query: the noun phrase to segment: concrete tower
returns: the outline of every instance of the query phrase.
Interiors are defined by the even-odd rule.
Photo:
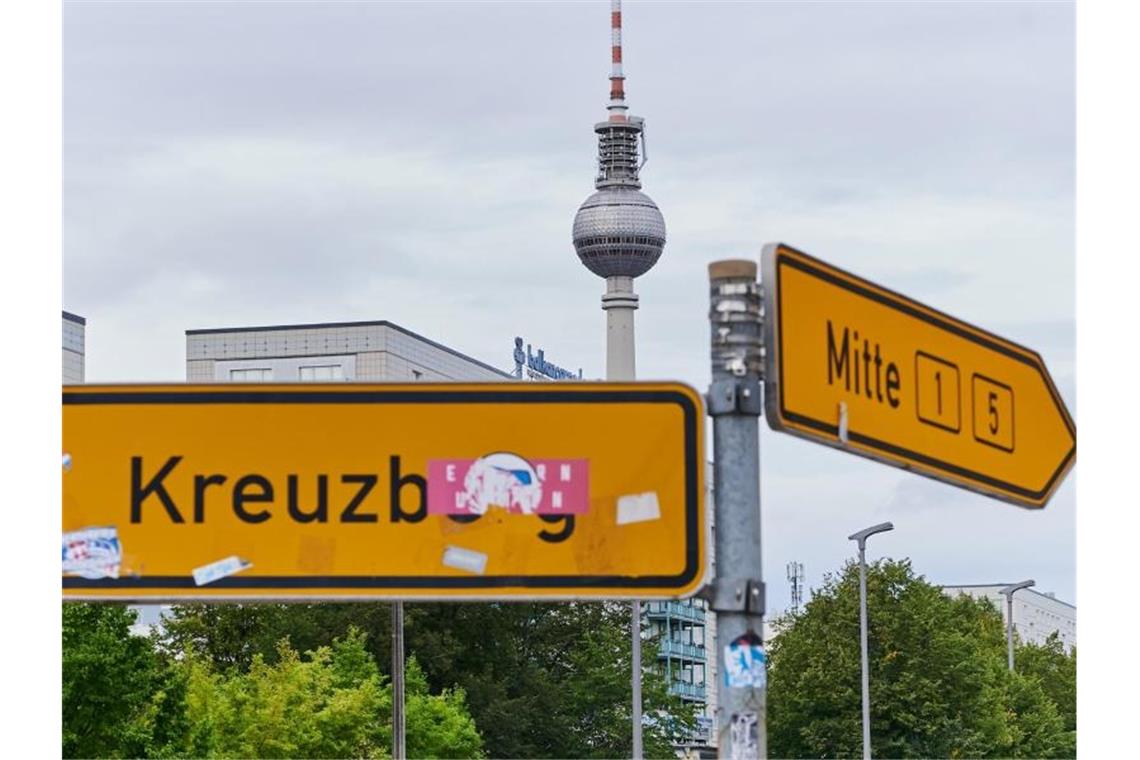
[[[649,196],[640,191],[639,172],[645,162],[644,119],[626,114],[622,62],[620,0],[611,0],[612,62],[609,114],[606,120],[595,124],[594,130],[599,139],[596,191],[580,206],[573,223],[573,244],[582,263],[592,272],[606,279],[606,291],[602,298],[602,308],[607,314],[607,380],[633,380],[635,376],[634,315],[639,300],[633,288],[633,279],[648,271],[657,261],[663,250],[666,234],[663,216]]]

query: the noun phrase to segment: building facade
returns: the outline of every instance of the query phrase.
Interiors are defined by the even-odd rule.
[[[186,331],[186,376],[188,382],[395,382],[500,381],[514,379],[509,374],[388,321],[372,321],[295,325],[195,329]]]
[[[67,384],[74,384],[83,383],[85,378],[85,340],[86,318],[62,310],[62,383]]]
[[[1057,600],[1053,594],[1039,592],[1032,588],[1018,590],[1013,596],[1013,628],[1021,641],[1040,645],[1044,643],[1052,633],[1057,633],[1066,651],[1076,646],[1076,606]],[[997,607],[1006,623],[1007,609],[1006,598],[999,592],[1009,584],[978,584],[974,585],[942,586],[943,592],[953,596],[966,594],[976,598],[984,598],[989,600]]]

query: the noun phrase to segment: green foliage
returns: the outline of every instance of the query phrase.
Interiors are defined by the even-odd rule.
[[[405,702],[406,753],[410,758],[482,758],[482,739],[467,709],[464,691],[460,688],[443,690],[439,696],[429,696],[427,680],[415,657],[407,659],[405,670]]]
[[[382,757],[390,753],[390,693],[375,668],[358,668],[364,637],[354,631],[345,639],[311,652],[307,662],[283,639],[278,645],[276,663],[268,664],[260,654],[255,654],[248,672],[219,673],[208,663],[189,654],[183,661],[189,684],[188,713],[193,730],[192,754],[209,757],[308,758],[333,757]]]
[[[62,753],[64,757],[119,757],[164,756],[175,753],[186,737],[187,725],[184,710],[185,682],[155,651],[147,639],[130,635],[137,614],[122,605],[67,603],[62,608]]]
[[[205,604],[197,603],[174,606],[170,617],[165,621],[162,645],[168,652],[179,653],[187,649],[206,659],[219,671],[234,669],[244,672],[250,668],[255,655],[260,654],[265,662],[276,663],[280,638],[288,637],[295,650],[304,652],[331,645],[334,639],[345,635],[351,625],[367,633],[367,650],[375,662],[384,664],[381,672],[386,672],[390,656],[390,605],[385,603],[354,603],[291,604]]]
[[[193,729],[188,754],[205,757],[310,758],[383,758],[391,754],[391,687],[366,648],[366,637],[359,629],[350,628],[346,636],[301,657],[284,638],[278,644],[272,665],[260,653],[254,654],[248,672],[215,670],[212,663],[189,652],[183,662],[189,685],[189,718]],[[463,692],[452,691],[433,697],[414,658],[408,662],[406,719],[408,756],[431,758],[482,757],[482,741],[465,706]]]
[[[884,757],[1062,757],[1069,746],[1062,719],[1036,677],[1010,675],[1005,660],[1004,630],[1000,615],[988,602],[964,596],[950,598],[914,574],[908,561],[881,561],[867,568],[872,753]],[[783,757],[857,757],[862,752],[858,590],[858,566],[850,562],[838,576],[828,576],[801,615],[779,621],[784,631],[771,642],[768,706],[769,753]]]
[[[418,655],[430,682],[437,687],[452,684],[462,685],[491,757],[620,757],[629,755],[631,718],[629,605],[609,603],[418,604],[408,632],[409,647]],[[668,694],[664,678],[647,667],[643,674],[643,703],[646,716],[666,712],[678,728],[692,727],[692,716],[677,697]],[[665,720],[648,721],[642,733],[646,757],[672,757],[671,726]],[[642,650],[647,656],[654,648],[648,643]]]
[[[1075,757],[1076,742],[1076,647],[1066,653],[1058,635],[1054,632],[1042,646],[1029,643],[1017,647],[1015,651],[1015,665],[1018,673],[1037,681],[1047,697],[1056,707],[1067,735],[1060,756]]]
[[[630,753],[629,606],[624,604],[588,603],[405,604],[406,647],[417,659],[430,692],[456,699],[460,694],[483,738],[487,752],[494,757],[612,757]],[[172,653],[187,648],[219,671],[246,672],[258,654],[265,664],[280,661],[275,642],[287,635],[299,650],[327,646],[354,624],[368,635],[368,651],[383,674],[390,669],[390,605],[353,603],[301,605],[180,605],[167,625],[164,647]],[[668,694],[664,678],[646,667],[643,677],[643,702],[646,716],[665,712],[671,720],[653,720],[643,731],[647,755],[672,756],[671,735],[693,725],[692,715],[676,697]],[[408,749],[443,756],[435,746],[414,744],[411,695],[407,706]],[[648,642],[643,649],[647,667],[653,647]]]

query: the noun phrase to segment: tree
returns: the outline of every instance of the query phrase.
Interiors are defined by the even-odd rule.
[[[1067,743],[1056,710],[1036,679],[1009,674],[1004,657],[1004,633],[1000,616],[990,603],[965,596],[951,598],[913,573],[909,561],[879,561],[867,569],[872,754],[887,757],[1047,757],[1063,755]],[[862,752],[858,588],[858,565],[849,562],[838,575],[830,575],[800,615],[778,621],[783,630],[771,643],[768,704],[769,752],[778,757],[858,757]]]
[[[169,653],[179,653],[187,649],[208,660],[215,669],[248,671],[255,655],[260,654],[265,663],[277,663],[279,640],[288,637],[294,649],[304,652],[330,645],[354,626],[366,634],[368,652],[386,674],[390,655],[390,603],[348,603],[292,604],[206,604],[196,603],[175,605],[163,625],[162,645]]]
[[[284,639],[278,643],[275,662],[270,665],[260,653],[254,654],[248,671],[216,670],[212,662],[188,650],[182,662],[189,686],[187,703],[191,734],[186,749],[191,756],[272,758],[279,757],[324,758],[349,757],[370,758],[391,756],[391,687],[366,648],[365,634],[351,627],[345,637],[310,652],[305,659]],[[409,662],[407,730],[409,756],[422,757],[482,757],[482,741],[466,708],[461,691],[432,697],[413,658]]]
[[[78,603],[65,603],[62,612],[62,753],[64,757],[130,757],[170,755],[184,742],[187,728],[184,710],[185,682],[154,649],[152,642],[145,638],[131,635],[130,628],[136,621],[136,613],[122,605]]]
[[[406,661],[405,686],[406,709],[405,719],[407,756],[414,758],[482,758],[482,739],[471,716],[468,712],[464,692],[461,688],[445,689],[437,696],[429,695],[427,679],[414,656]]]
[[[418,662],[431,694],[461,694],[492,757],[613,757],[630,752],[629,609],[626,604],[598,603],[421,603],[405,605],[406,647]],[[166,625],[164,645],[171,653],[187,648],[219,670],[246,672],[258,654],[266,665],[280,661],[276,642],[286,636],[297,649],[325,647],[355,624],[367,634],[367,649],[382,674],[390,671],[390,604],[353,603],[300,605],[179,605]],[[664,678],[647,668],[643,675],[643,700],[647,717],[664,712],[671,720],[650,720],[644,731],[645,752],[653,756],[672,756],[671,735],[692,726],[691,711],[668,692]]]
[[[1057,633],[1052,633],[1043,645],[1028,643],[1017,646],[1015,650],[1015,665],[1018,673],[1037,680],[1044,692],[1056,707],[1068,735],[1066,739],[1066,756],[1075,756],[1076,742],[1076,647],[1066,653]]]
[[[629,608],[627,604],[595,603],[522,603],[417,605],[407,637],[432,685],[457,684],[463,687],[490,754],[496,757],[617,757],[629,754],[631,714]],[[647,668],[643,674],[644,715],[668,714],[673,720],[648,720],[642,736],[647,757],[673,757],[672,733],[692,728],[693,717],[677,697],[670,695],[663,677]],[[653,652],[651,642],[643,651]]]

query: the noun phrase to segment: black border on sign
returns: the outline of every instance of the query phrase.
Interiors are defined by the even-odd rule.
[[[206,587],[198,587],[191,575],[88,579],[74,576],[63,576],[63,589],[240,589],[259,592],[283,589],[339,590],[418,589],[422,590],[524,588],[552,589],[645,588],[672,590],[683,588],[700,574],[699,525],[701,498],[699,487],[698,436],[702,434],[696,404],[682,392],[669,390],[553,390],[530,391],[498,389],[478,390],[311,390],[175,390],[103,392],[84,392],[78,389],[63,391],[63,405],[143,404],[148,405],[185,404],[400,404],[417,403],[450,404],[646,403],[677,404],[683,412],[685,485],[685,566],[678,575],[476,576],[232,576],[213,581]]]
[[[835,438],[835,442],[808,437],[830,445],[838,445],[838,425],[788,411],[784,405],[782,297],[781,277],[784,265],[914,318],[1027,365],[1040,376],[1050,395],[1063,422],[1074,442],[1042,489],[1034,490],[981,473],[853,431],[847,431],[848,440],[883,453],[884,457],[841,446],[844,450],[906,468],[909,461],[955,476],[951,482],[961,485],[970,484],[992,495],[1005,495],[1015,503],[1032,502],[1034,506],[1044,506],[1044,501],[1075,459],[1076,449],[1076,433],[1074,424],[1039,355],[1030,349],[1014,344],[971,325],[980,335],[963,328],[964,322],[919,304],[914,300],[814,258],[785,244],[774,246],[773,264],[776,296],[775,313],[779,374],[777,393],[779,414],[784,419]],[[837,276],[827,269],[843,272],[847,276],[878,289],[873,289]]]

